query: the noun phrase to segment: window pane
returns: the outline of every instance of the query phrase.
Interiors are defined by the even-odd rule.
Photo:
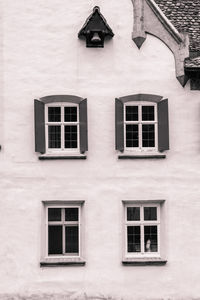
[[[64,121],[67,122],[76,122],[77,120],[77,107],[64,107]]]
[[[142,146],[145,147],[155,147],[155,135],[154,124],[149,124],[147,125],[142,125]]]
[[[127,220],[130,221],[136,221],[140,220],[140,208],[138,207],[127,207]]]
[[[65,211],[65,221],[78,221],[78,208],[66,208]]]
[[[138,125],[128,124],[130,125],[126,125],[126,147],[138,147],[139,143],[138,134]]]
[[[140,238],[140,226],[128,226],[127,229],[127,238],[128,248],[128,252],[139,252],[141,251]]]
[[[145,121],[153,121],[154,119],[154,106],[142,106],[142,120]]]
[[[126,121],[138,121],[138,106],[126,106]]]
[[[48,226],[48,254],[62,254],[62,226],[50,226],[52,225]]]
[[[144,207],[144,220],[157,220],[157,208],[155,207]]]
[[[69,125],[65,126],[65,148],[77,148],[77,126],[72,125]]]
[[[48,121],[51,122],[60,122],[61,120],[61,107],[48,107]]]
[[[157,226],[144,226],[144,244],[145,252],[156,252],[158,251],[157,234]]]
[[[51,148],[61,148],[61,126],[48,126],[48,147]]]
[[[79,251],[79,237],[78,226],[66,226],[65,229],[65,249],[66,253],[78,253]]]
[[[48,221],[61,221],[61,208],[48,208]]]

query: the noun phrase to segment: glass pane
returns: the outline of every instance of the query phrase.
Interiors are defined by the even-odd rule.
[[[156,252],[158,251],[157,234],[157,226],[144,226],[144,244],[145,252]]]
[[[137,147],[139,146],[138,131],[138,125],[128,124],[130,125],[126,125],[126,147]]]
[[[139,252],[141,251],[140,238],[140,226],[128,226],[127,229],[127,234],[128,252]]]
[[[155,135],[154,124],[149,124],[147,125],[142,125],[142,146],[145,147],[155,147]]]
[[[60,122],[61,120],[61,107],[48,107],[48,122]]]
[[[65,221],[78,221],[78,208],[66,208],[65,211]]]
[[[79,251],[79,237],[78,226],[66,226],[65,229],[65,249],[66,253],[78,253]]]
[[[64,110],[64,121],[67,122],[76,122],[77,120],[77,107],[65,107]]]
[[[142,106],[142,120],[145,121],[154,121],[154,106]]]
[[[144,207],[144,220],[151,220],[149,221],[153,220],[157,220],[157,208],[155,207]]]
[[[48,147],[51,148],[61,148],[61,126],[48,126]]]
[[[69,125],[65,126],[65,148],[77,148],[77,126],[72,125]]]
[[[62,254],[62,226],[50,226],[52,225],[48,226],[48,254]]]
[[[126,106],[126,121],[138,121],[138,106]]]
[[[48,221],[61,221],[61,208],[48,208]]]
[[[140,207],[127,207],[127,220],[130,221],[136,221],[140,220]]]

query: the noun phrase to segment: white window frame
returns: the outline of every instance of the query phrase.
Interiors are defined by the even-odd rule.
[[[157,109],[157,103],[148,101],[129,101],[131,102],[126,102],[124,105],[124,148],[125,152],[145,152],[158,152],[158,128]],[[138,125],[139,131],[138,129],[139,142],[139,146],[137,147],[126,147],[126,125],[128,125],[128,124],[132,125],[133,124]],[[142,147],[142,125],[145,125],[143,124],[149,125],[154,124],[154,128],[155,130],[154,134],[155,142],[155,146],[153,147]],[[142,121],[142,106],[154,106],[154,121]],[[138,108],[138,121],[126,121],[126,106],[137,106]]]
[[[84,201],[80,200],[73,200],[75,201],[72,200],[68,201],[43,201],[43,213],[42,218],[44,219],[42,223],[43,223],[42,242],[42,250],[41,261],[52,262],[62,262],[71,261],[71,262],[75,261],[79,261],[83,259],[83,207]],[[73,253],[53,254],[48,254],[48,226],[51,225],[61,225],[64,227],[69,224],[72,225],[78,225],[79,241],[78,253]],[[78,221],[64,221],[64,209],[67,208],[78,208],[79,211],[78,216]],[[61,217],[62,217],[61,221],[48,221],[48,209],[51,208],[61,208]],[[63,230],[62,243],[63,241],[63,249],[65,249],[65,230]]]
[[[161,257],[160,250],[160,242],[161,238],[160,233],[160,203],[152,202],[147,201],[149,202],[124,202],[124,257],[128,259],[129,258],[159,258]],[[144,241],[144,226],[151,226],[153,225],[157,226],[157,235],[158,251],[156,252],[145,252]],[[141,252],[128,252],[127,226],[140,226],[140,236],[141,248]],[[127,207],[140,207],[140,221],[127,221]],[[157,209],[157,220],[149,221],[145,221],[144,218],[144,207],[156,207]]]
[[[61,154],[59,153],[66,154],[79,154],[80,152],[80,132],[79,123],[80,125],[79,118],[79,105],[75,103],[65,102],[53,102],[55,103],[51,103],[45,104],[45,128],[46,144],[47,154]],[[61,148],[49,148],[48,145],[48,126],[52,126],[50,125],[54,126],[58,125],[61,126]],[[64,126],[67,125],[76,125],[77,127],[77,148],[65,148],[64,145],[65,141],[64,132]],[[61,107],[61,121],[59,122],[48,122],[48,108],[50,107]],[[75,122],[65,122],[64,119],[64,108],[67,107],[77,107],[77,121]]]

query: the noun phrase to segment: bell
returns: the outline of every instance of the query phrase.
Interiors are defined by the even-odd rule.
[[[93,35],[92,39],[91,37],[91,42],[98,43],[96,42],[101,42],[101,39],[98,33],[96,31]]]

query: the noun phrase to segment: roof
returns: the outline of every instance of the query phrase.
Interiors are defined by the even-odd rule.
[[[199,56],[195,58],[189,58],[185,60],[185,68],[189,69],[193,69],[194,70],[198,68],[199,70],[200,64],[200,56]]]
[[[78,34],[79,37],[86,35],[87,31],[93,29],[97,28],[96,27],[104,31],[105,35],[107,35],[113,37],[114,35],[106,20],[100,12],[100,8],[97,6],[96,5],[93,9],[93,13],[89,16],[81,29]]]
[[[194,57],[200,55],[200,0],[155,0],[155,1],[168,19],[170,20],[177,30],[181,32],[181,31],[188,32],[190,40],[190,53],[191,57]]]

